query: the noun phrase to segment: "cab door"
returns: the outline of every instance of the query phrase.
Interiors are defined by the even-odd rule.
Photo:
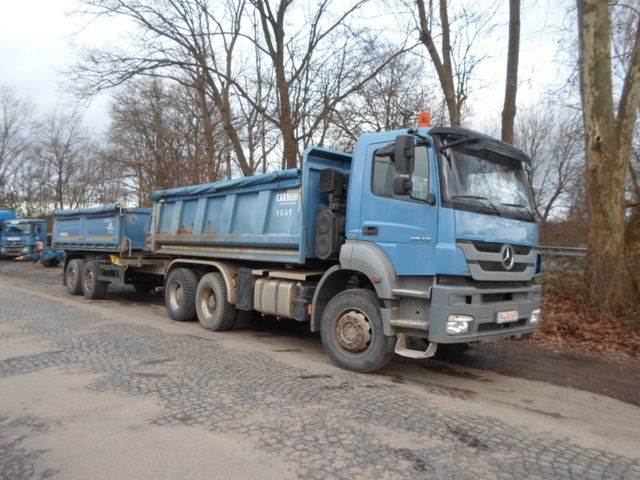
[[[435,274],[435,247],[437,240],[437,220],[438,210],[435,204],[437,197],[435,160],[432,148],[424,142],[415,146],[415,166],[411,178],[413,185],[410,195],[398,195],[393,193],[393,179],[395,175],[395,167],[392,157],[385,153],[389,151],[389,144],[372,144],[368,147],[360,220],[359,240],[373,242],[383,250],[394,264],[397,275],[426,275]]]

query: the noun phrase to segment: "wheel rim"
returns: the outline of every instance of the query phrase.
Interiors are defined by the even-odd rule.
[[[169,297],[171,305],[173,309],[179,309],[182,303],[183,299],[183,291],[182,284],[176,280],[171,286],[169,293]]]
[[[353,309],[343,313],[336,323],[336,337],[341,348],[350,353],[359,353],[367,349],[370,344],[372,336],[372,328],[370,320],[362,311]]]
[[[204,288],[201,298],[201,309],[204,314],[208,317],[213,317],[217,308],[217,300],[215,292],[212,288]]]
[[[93,272],[90,270],[85,271],[84,280],[85,287],[87,291],[91,291],[93,287],[95,278]]]
[[[71,286],[71,287],[75,287],[76,283],[76,274],[74,269],[72,268],[68,268],[67,271],[67,284]]]

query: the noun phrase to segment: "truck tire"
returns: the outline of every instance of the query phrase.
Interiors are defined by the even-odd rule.
[[[98,261],[93,260],[92,261],[88,261],[84,267],[82,277],[82,292],[86,298],[93,300],[103,298],[107,291],[109,283],[98,279],[100,270]]]
[[[217,272],[212,272],[205,275],[200,279],[197,290],[196,297],[196,308],[198,320],[203,327],[212,331],[222,331],[231,329],[235,324],[237,315],[237,311],[234,305],[230,304],[227,300],[227,292],[225,282],[221,273]]]
[[[196,315],[195,299],[198,282],[198,278],[195,272],[186,268],[175,268],[168,276],[164,293],[165,301],[165,305],[171,319],[182,322],[195,320]]]
[[[64,273],[65,277],[65,285],[69,294],[74,295],[79,295],[83,294],[82,283],[82,277],[85,264],[85,260],[77,258],[78,259],[73,259],[68,263]]]
[[[378,299],[374,292],[364,289],[352,289],[341,292],[330,300],[323,313],[320,328],[323,347],[330,358],[338,365],[343,368],[362,373],[370,372],[380,369],[392,359],[395,338],[385,336],[383,332],[383,326]]]

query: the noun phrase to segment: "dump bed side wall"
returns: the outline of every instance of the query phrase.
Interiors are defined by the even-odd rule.
[[[151,209],[126,209],[121,213],[119,209],[104,209],[100,211],[92,210],[65,211],[54,214],[54,223],[52,241],[53,248],[62,248],[68,250],[100,251],[115,252],[119,251],[125,237],[131,242],[126,244],[126,249],[130,246],[132,250],[141,250],[145,248],[146,236],[150,223]]]
[[[152,234],[152,249],[155,253],[166,254],[250,260],[300,263],[304,256],[303,233],[305,221],[303,213],[301,191],[302,175],[297,178],[239,188],[224,192],[162,199],[154,203]]]
[[[222,188],[217,189],[215,184],[175,190],[168,195],[154,193],[151,251],[158,254],[218,258],[253,261],[303,264],[313,256],[314,244],[315,216],[321,203],[327,203],[327,195],[320,193],[318,189],[320,169],[332,167],[348,172],[351,155],[315,148],[305,153],[305,165],[303,171],[285,171],[282,175],[249,177],[236,183],[221,182]]]

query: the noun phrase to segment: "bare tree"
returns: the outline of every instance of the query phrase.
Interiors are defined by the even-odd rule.
[[[501,137],[504,142],[514,144],[514,122],[516,114],[516,100],[518,80],[519,49],[520,43],[520,0],[509,0],[509,41],[507,59],[507,68],[504,104],[502,114],[502,133]]]
[[[331,118],[334,130],[330,135],[332,147],[351,151],[361,134],[365,132],[386,131],[414,126],[420,111],[430,111],[435,123],[443,123],[446,116],[446,107],[441,97],[432,94],[437,90],[435,85],[436,79],[430,79],[424,75],[425,63],[419,55],[408,53],[394,59],[370,82],[359,91],[337,107]],[[420,81],[407,81],[407,79],[420,79]]]
[[[247,160],[234,116],[234,108],[231,93],[231,80],[234,76],[232,59],[240,36],[244,7],[244,1],[224,0],[214,2],[203,0],[177,0],[168,3],[162,0],[143,2],[119,0],[82,0],[89,13],[97,17],[120,16],[131,19],[137,28],[133,36],[130,50],[119,50],[111,47],[86,50],[82,60],[70,74],[73,82],[81,86],[79,93],[86,95],[119,86],[138,76],[165,77],[194,90],[196,103],[200,110],[206,139],[213,142],[215,126],[211,122],[215,110],[227,136],[236,161],[244,174],[251,174],[251,168]],[[211,162],[216,158],[215,146],[210,142],[207,146],[207,154]]]
[[[552,215],[563,216],[562,209],[566,212],[569,208],[574,188],[581,178],[584,165],[582,148],[583,144],[583,133],[580,120],[575,111],[549,105],[537,105],[522,109],[516,124],[516,145],[531,157],[530,181],[533,192],[534,207],[536,216],[544,227]]]
[[[587,202],[591,227],[588,239],[588,255],[585,271],[585,279],[591,301],[603,311],[617,312],[628,305],[637,305],[639,296],[633,281],[634,272],[630,271],[625,245],[625,192],[634,130],[640,99],[640,17],[636,21],[632,43],[617,106],[614,105],[614,85],[612,77],[611,35],[612,29],[611,11],[608,3],[596,0],[577,0],[580,62],[580,82],[586,143],[587,173]]]
[[[297,166],[301,154],[300,147],[306,148],[310,143],[323,144],[330,124],[329,119],[336,106],[359,90],[379,74],[386,64],[406,50],[404,45],[388,49],[385,54],[372,58],[368,53],[375,42],[374,36],[365,29],[356,26],[352,20],[367,2],[362,0],[340,4],[332,0],[323,0],[314,5],[310,3],[298,9],[291,0],[282,0],[276,4],[268,0],[250,0],[259,30],[252,38],[256,49],[261,52],[273,67],[276,98],[272,109],[253,101],[253,96],[237,84],[237,91],[258,110],[264,113],[265,119],[275,125],[280,132],[283,152],[283,167],[290,168]],[[301,16],[306,21],[300,22]]]
[[[9,208],[14,209],[19,207],[20,203],[15,176],[21,169],[27,154],[33,142],[33,108],[29,102],[18,98],[9,88],[0,85],[0,208]]]
[[[197,105],[197,91],[155,78],[130,82],[115,93],[111,113],[112,121],[108,132],[110,145],[109,153],[105,155],[119,170],[131,189],[135,191],[140,205],[149,205],[149,191],[158,188],[168,188],[180,185],[202,183],[219,180],[226,176],[224,157],[229,155],[222,129],[216,126],[215,117],[205,122],[201,117],[202,112]],[[214,125],[215,129],[211,131],[204,124]],[[212,148],[215,154],[213,160],[209,156]]]
[[[85,190],[91,179],[87,174],[89,170],[87,165],[89,154],[88,136],[81,127],[81,117],[78,112],[67,113],[57,110],[48,116],[40,128],[36,157],[43,187],[47,189],[50,203],[55,209],[74,208],[85,205],[88,199]]]
[[[482,10],[474,10],[468,6],[464,6],[452,17],[447,0],[439,0],[437,16],[433,11],[433,1],[425,5],[425,0],[415,0],[418,11],[416,21],[418,28],[420,41],[424,44],[430,56],[444,95],[451,125],[461,125],[463,109],[470,93],[472,77],[477,66],[486,58],[486,54],[480,54],[478,47],[480,40],[495,28],[494,17],[497,8],[495,4]],[[440,50],[436,44],[440,36]]]

